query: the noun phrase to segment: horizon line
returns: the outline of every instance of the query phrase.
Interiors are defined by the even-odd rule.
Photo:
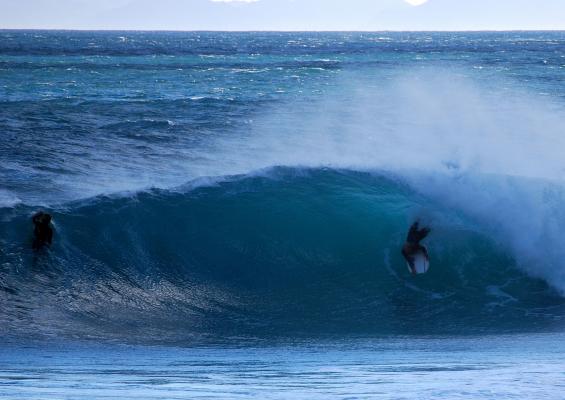
[[[241,30],[237,29],[231,30],[199,29],[140,29],[130,29],[98,28],[94,29],[76,28],[0,28],[0,31],[67,31],[90,32],[205,32],[228,33],[253,33],[257,32],[274,33],[380,33],[384,32],[397,33],[419,33],[433,33],[437,32],[448,33],[491,32],[565,32],[565,28],[555,29],[466,29],[458,30],[436,29],[414,30],[399,30],[395,29],[373,30],[304,30],[297,29],[295,30],[277,30],[259,29]]]

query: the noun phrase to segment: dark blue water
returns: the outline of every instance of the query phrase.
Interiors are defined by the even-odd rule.
[[[564,327],[565,253],[562,244],[564,187],[565,32],[433,33],[239,33],[0,31],[0,336],[8,343],[3,347],[0,395],[9,398],[95,396],[93,387],[123,391],[127,398],[168,396],[179,399],[189,387],[195,397],[215,393],[218,398],[259,397],[296,384],[293,397],[307,398],[372,398],[394,391],[409,399],[415,391],[399,391],[415,373],[443,384],[461,372],[462,382],[479,382],[480,391],[417,385],[424,398],[541,395],[557,398],[555,359]],[[427,243],[432,266],[426,275],[411,277],[399,252],[407,228],[416,218],[433,228]],[[50,249],[31,250],[31,215],[41,208],[54,216],[55,240]],[[127,354],[122,373],[108,370],[95,354]],[[172,358],[167,346],[149,355],[147,344],[206,349]],[[472,365],[461,365],[442,344],[451,342]],[[82,373],[93,386],[73,386],[64,376]],[[216,376],[227,378],[226,386],[202,383]],[[491,374],[503,376],[504,385],[488,379]],[[538,352],[546,341],[557,351]],[[321,380],[319,385],[305,384],[304,377]],[[508,343],[503,355],[491,349]],[[510,381],[520,381],[520,391],[513,391]],[[537,359],[523,369],[511,366]],[[137,346],[113,348],[108,342]],[[546,391],[536,377],[544,373]],[[233,363],[235,369],[223,369],[222,362]],[[211,369],[195,373],[202,362]],[[233,347],[249,350],[244,357]],[[144,373],[150,380],[134,381]],[[38,379],[52,378],[46,386]],[[90,369],[77,371],[84,362]]]

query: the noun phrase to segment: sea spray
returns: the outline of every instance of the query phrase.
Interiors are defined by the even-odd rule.
[[[316,335],[511,332],[562,329],[564,283],[560,231],[565,217],[559,208],[563,201],[562,123],[565,118],[560,74],[563,33],[386,33],[338,33],[135,33],[101,32],[0,32],[0,101],[0,269],[2,335],[66,335],[82,338],[185,342],[197,337]],[[434,229],[427,242],[433,259],[428,275],[411,278],[398,251],[407,228],[417,218]],[[54,214],[56,233],[52,248],[32,252],[30,217],[39,207]]]

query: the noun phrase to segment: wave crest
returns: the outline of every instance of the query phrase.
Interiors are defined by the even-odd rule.
[[[205,336],[287,334],[317,334],[462,333],[542,329],[554,329],[564,308],[565,300],[544,281],[530,277],[519,268],[507,248],[493,239],[476,222],[440,206],[390,176],[326,169],[297,169],[277,168],[259,175],[238,177],[185,191],[154,190],[123,198],[101,197],[54,210],[57,234],[55,247],[41,255],[27,250],[30,211],[21,205],[3,214],[2,242],[0,295],[4,305],[0,318],[8,332],[56,334],[179,341]],[[408,225],[416,216],[433,225],[433,232],[428,241],[433,265],[427,275],[411,277],[398,250]]]

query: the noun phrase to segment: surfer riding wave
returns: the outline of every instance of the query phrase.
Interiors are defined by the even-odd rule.
[[[426,227],[420,229],[418,220],[411,225],[405,242],[402,248],[402,254],[406,260],[413,275],[418,273],[415,263],[416,257],[422,254],[428,262],[429,260],[429,256],[426,247],[420,244],[420,241],[427,237],[431,230],[430,228]]]

